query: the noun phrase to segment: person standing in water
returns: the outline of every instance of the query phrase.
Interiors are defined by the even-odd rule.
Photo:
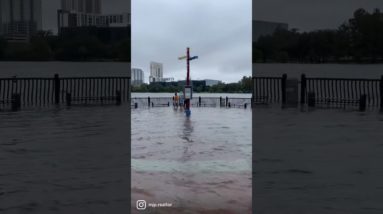
[[[178,107],[179,101],[179,97],[176,91],[174,98],[174,105],[177,109]]]

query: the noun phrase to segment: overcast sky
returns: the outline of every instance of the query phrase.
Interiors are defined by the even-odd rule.
[[[371,11],[375,8],[383,9],[383,0],[253,0],[253,18],[261,20],[272,21],[288,23],[290,28],[297,28],[303,31],[307,31],[321,29],[334,29],[353,16],[354,11],[359,8],[363,8]]]
[[[251,76],[251,0],[207,0],[191,0],[187,1],[173,0],[132,0],[132,67],[141,68],[145,73],[145,81],[148,82],[151,61],[163,63],[164,69],[164,77],[173,77],[177,80],[184,80],[186,76],[186,60],[178,60],[178,57],[186,55],[186,47],[190,47],[192,56],[198,55],[199,59],[191,61],[191,78],[195,80],[202,79],[214,79],[226,82],[237,82],[244,76]]]
[[[352,16],[354,11],[359,8],[364,8],[371,11],[375,8],[383,9],[383,0],[252,0],[190,0],[186,1],[178,0],[132,0],[132,66],[143,69],[145,73],[145,81],[148,82],[150,61],[162,62],[164,66],[164,76],[179,79],[185,79],[186,71],[186,62],[177,60],[179,56],[185,55],[186,47],[190,46],[192,55],[198,55],[199,59],[191,62],[191,78],[196,79],[218,79],[227,82],[237,82],[242,76],[251,74],[251,30],[252,8],[253,8],[253,19],[288,23],[290,28],[297,28],[304,31],[320,29],[334,29]],[[56,30],[57,21],[56,12],[60,5],[60,0],[43,0],[43,28]],[[117,13],[129,11],[129,0],[103,0],[103,13]]]

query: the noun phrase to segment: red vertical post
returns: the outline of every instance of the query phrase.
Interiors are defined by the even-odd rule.
[[[188,46],[187,51],[187,76],[186,85],[189,86],[190,84],[189,76],[190,70],[190,61],[189,63],[190,59],[189,61],[190,55],[190,50]]]

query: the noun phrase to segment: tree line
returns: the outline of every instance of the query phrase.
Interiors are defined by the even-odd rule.
[[[241,80],[235,83],[220,83],[216,85],[211,86],[207,86],[202,84],[197,85],[193,83],[193,91],[199,93],[203,92],[212,93],[252,93],[252,76],[244,76]],[[132,85],[132,92],[165,92],[172,93],[182,91],[184,86],[181,84],[177,84],[175,81],[174,83],[164,84],[150,84]]]
[[[354,12],[353,17],[344,23],[335,30],[319,30],[308,32],[300,32],[296,29],[287,30],[277,29],[272,35],[262,36],[255,42],[253,42],[253,62],[275,62],[284,63],[288,62],[305,63],[325,63],[336,62],[345,63],[349,62],[358,63],[376,63],[383,62],[383,13],[377,8],[371,13],[363,9],[359,9]]]
[[[130,38],[128,38],[116,41],[106,42],[102,40],[99,36],[88,34],[79,34],[74,36],[63,38],[59,36],[55,35],[48,31],[40,31],[31,37],[29,43],[10,43],[5,39],[0,37],[0,60],[7,61],[49,61],[53,60],[66,61],[130,61],[131,56],[130,43]]]

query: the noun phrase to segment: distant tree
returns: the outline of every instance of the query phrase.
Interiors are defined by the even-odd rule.
[[[377,8],[371,13],[363,9],[359,9],[354,12],[353,17],[344,23],[336,30],[321,30],[299,33],[297,29],[288,30],[278,29],[272,35],[259,37],[258,41],[253,43],[253,62],[304,62],[315,63],[338,62],[346,61],[365,62],[383,62],[383,13]]]
[[[114,45],[113,50],[113,57],[118,59],[121,61],[131,61],[131,41],[130,39],[126,39],[126,40],[121,41]]]
[[[84,61],[94,59],[101,59],[107,57],[107,45],[103,44],[96,36],[82,35],[81,34],[76,37],[70,40],[59,40],[58,43],[59,43],[56,50],[56,58],[62,60]]]
[[[41,61],[52,60],[53,58],[53,52],[47,41],[41,38],[35,38],[33,39],[32,39],[30,45],[29,43],[29,48],[28,53],[29,51],[27,58],[30,60],[37,60]]]
[[[7,46],[7,42],[4,38],[0,37],[0,60],[4,58],[2,57],[4,57]]]

